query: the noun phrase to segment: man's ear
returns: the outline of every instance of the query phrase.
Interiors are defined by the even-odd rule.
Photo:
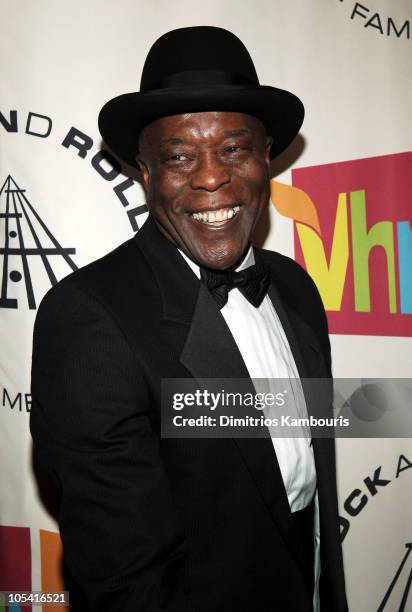
[[[137,154],[135,158],[139,169],[142,175],[144,189],[147,194],[149,186],[150,180],[150,172],[147,163],[143,158],[141,154]]]
[[[271,147],[273,143],[273,139],[271,136],[267,136],[266,138],[265,151],[265,158],[268,165],[269,166],[271,162],[270,151]]]

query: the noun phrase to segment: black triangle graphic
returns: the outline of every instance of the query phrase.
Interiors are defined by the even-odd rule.
[[[0,253],[3,257],[3,269],[0,298],[0,308],[10,308],[14,309],[18,307],[18,299],[8,297],[9,281],[18,282],[23,278],[25,283],[28,305],[30,309],[36,309],[36,302],[29,262],[33,256],[40,257],[52,286],[58,282],[58,280],[50,262],[51,257],[60,256],[64,259],[73,272],[77,267],[70,255],[77,253],[75,248],[63,248],[58,242],[27,198],[25,191],[18,186],[12,177],[8,175],[0,190],[0,201],[5,200],[5,207],[0,210],[0,220],[4,219],[4,244],[0,249]],[[23,274],[17,270],[9,270],[10,256],[21,256],[21,265]],[[48,241],[50,246],[44,246],[39,230]],[[34,246],[27,247],[27,231]],[[26,228],[24,236],[22,220]]]
[[[395,586],[400,578],[404,570],[407,574],[407,569],[405,568],[406,562],[412,550],[412,543],[406,543],[406,552],[389,586],[381,603],[378,608],[377,612],[382,612],[385,610]],[[408,602],[410,590],[412,582],[412,568],[409,568],[409,575],[403,592],[401,601],[397,610],[397,612],[407,612],[406,606]],[[395,610],[392,603],[390,610]]]

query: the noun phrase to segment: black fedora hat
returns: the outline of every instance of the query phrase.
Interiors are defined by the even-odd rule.
[[[260,85],[253,62],[245,46],[234,34],[224,29],[210,26],[198,26],[173,30],[160,37],[150,49],[143,68],[140,91],[121,95],[107,102],[99,113],[99,129],[103,139],[117,156],[132,166],[136,166],[135,156],[138,149],[138,139],[143,128],[153,121],[166,116],[193,112],[214,111],[229,111],[250,114],[260,119],[274,140],[271,150],[271,158],[282,152],[296,136],[303,122],[304,110],[302,102],[293,93],[273,87]]]

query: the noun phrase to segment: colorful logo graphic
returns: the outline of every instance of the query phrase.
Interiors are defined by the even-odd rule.
[[[56,267],[56,256],[61,257],[71,271],[78,269],[70,255],[75,253],[75,248],[63,248],[48,228],[28,199],[25,193],[25,189],[21,189],[9,174],[0,190],[0,203],[4,201],[4,206],[0,213],[0,219],[4,220],[3,237],[3,244],[0,248],[0,253],[3,257],[1,290],[0,299],[0,308],[18,308],[18,299],[9,296],[10,286],[8,282],[17,283],[24,279],[28,305],[29,309],[36,309],[36,303],[29,261],[36,270],[38,269],[32,259],[40,259],[51,285],[57,284],[57,277],[51,263]]]
[[[40,560],[32,559],[30,527],[0,526],[0,608],[0,612],[29,612],[33,609],[31,605],[8,605],[1,593],[1,591],[22,591],[26,592],[34,590],[45,592],[60,592],[64,590],[64,585],[61,575],[62,544],[61,543],[60,534],[40,529],[38,533],[40,554]],[[55,605],[50,604],[43,606],[36,606],[34,610],[46,612],[67,612],[68,608],[62,605]],[[32,564],[36,567],[40,566],[41,570],[40,584],[32,585]],[[32,530],[32,536],[37,537],[37,530]]]
[[[412,336],[412,152],[404,153],[296,169],[292,171],[292,187],[273,180],[271,184],[271,199],[278,212],[294,220],[295,258],[312,276],[320,292],[328,317],[330,333],[399,336]]]

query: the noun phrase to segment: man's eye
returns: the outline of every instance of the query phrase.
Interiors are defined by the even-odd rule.
[[[230,147],[229,147],[225,150],[229,153],[233,153],[237,152],[241,150],[241,147],[239,146],[232,146]]]
[[[174,155],[169,157],[168,159],[172,161],[187,161],[188,159],[188,157],[186,155],[182,154],[176,154]]]

